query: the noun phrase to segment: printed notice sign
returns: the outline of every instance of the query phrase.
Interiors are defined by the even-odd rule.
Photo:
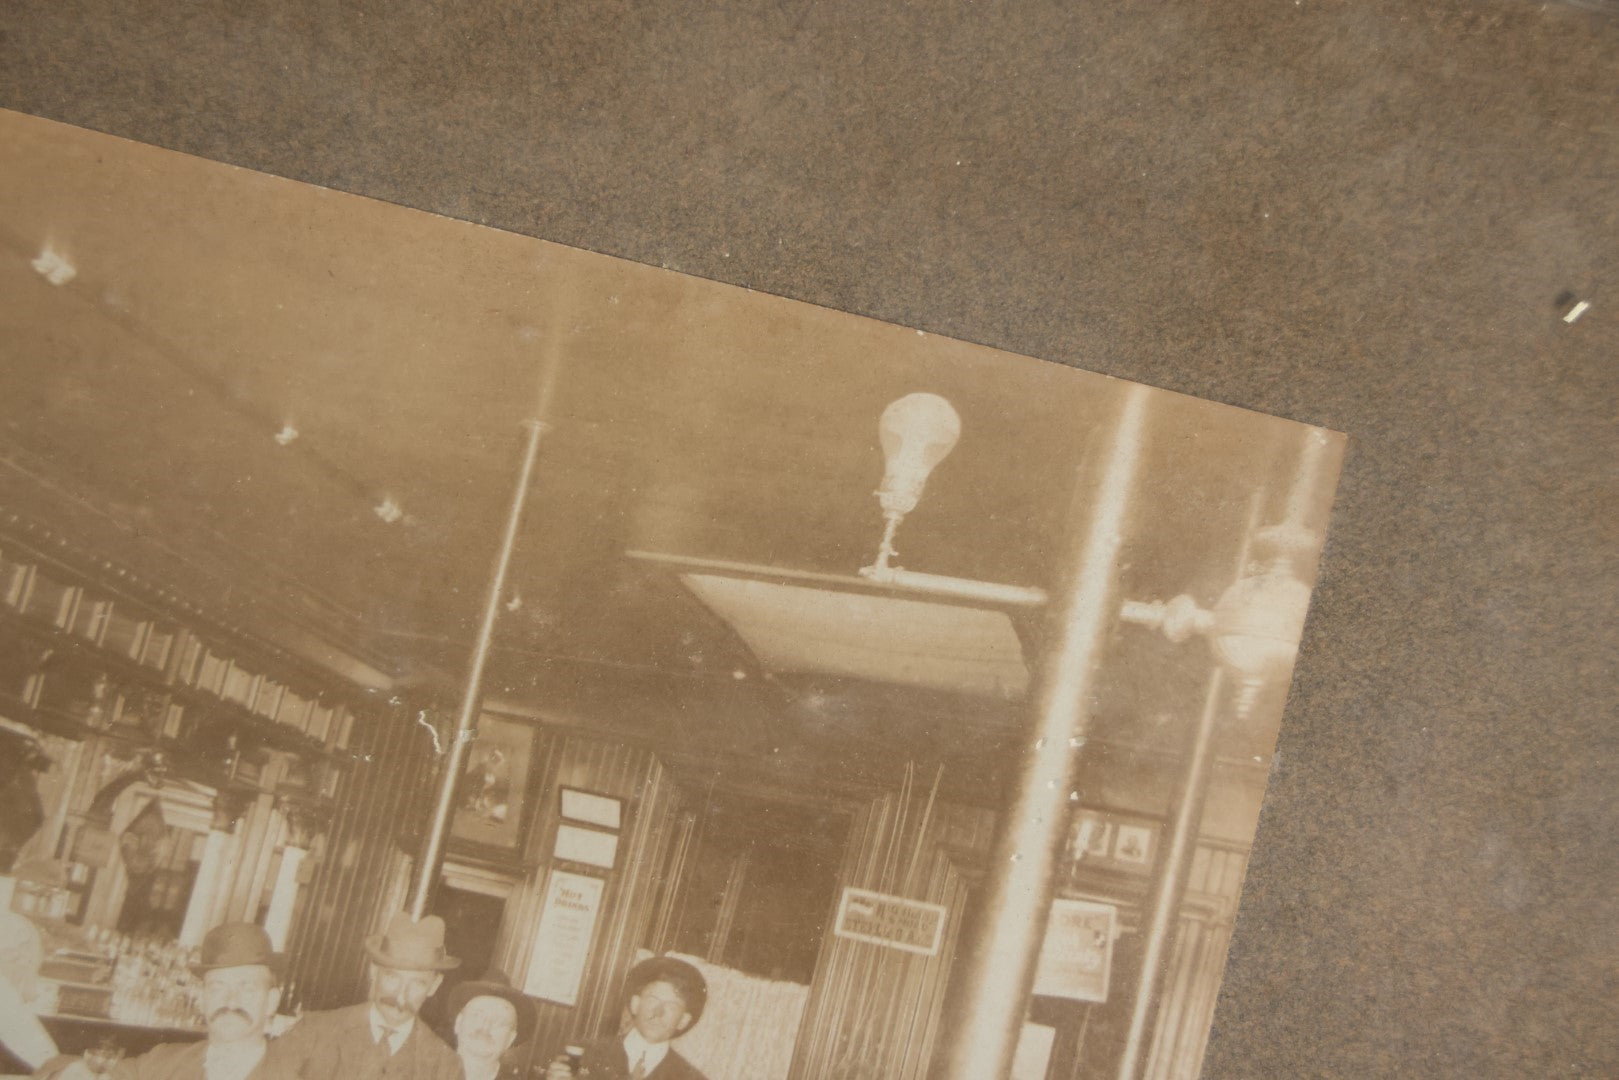
[[[938,954],[947,910],[944,906],[855,888],[845,888],[833,932],[838,936],[931,956]]]
[[[553,869],[549,877],[544,905],[532,947],[523,989],[527,995],[569,1006],[575,1005],[604,891],[603,879]]]
[[[1115,934],[1116,909],[1111,905],[1073,899],[1058,899],[1053,902],[1047,931],[1039,958],[1033,994],[1093,1002],[1105,1002],[1108,994],[1112,947]]]

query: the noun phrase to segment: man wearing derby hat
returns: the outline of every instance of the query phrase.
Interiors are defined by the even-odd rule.
[[[703,1080],[705,1076],[669,1044],[672,1039],[690,1029],[699,1020],[706,1004],[707,982],[695,966],[675,958],[662,956],[643,961],[631,969],[625,983],[629,1027],[620,1038],[601,1041],[585,1048],[577,1070],[563,1057],[548,1067],[545,1080]]]
[[[502,1080],[518,1075],[516,1066],[502,1061],[513,1046],[524,1044],[532,1032],[535,1016],[532,1004],[522,993],[512,987],[503,972],[496,970],[487,974],[483,980],[463,982],[452,989],[446,998],[446,1013],[454,1018],[456,1049],[466,1080]]]
[[[392,917],[385,931],[364,941],[370,964],[370,1000],[359,1005],[306,1015],[277,1041],[277,1048],[302,1080],[461,1080],[460,1060],[417,1016],[424,1002],[438,989],[445,971],[458,967],[459,961],[444,952],[444,921],[433,915],[417,921],[402,913]]]
[[[137,1058],[120,1061],[110,1070],[113,1080],[290,1080],[295,1075],[279,1059],[276,1045],[266,1038],[266,1028],[279,1003],[282,957],[274,951],[266,931],[250,922],[230,922],[214,928],[204,937],[198,962],[192,968],[202,979],[201,1005],[208,1032],[205,1042],[160,1045]],[[56,1076],[66,1080],[92,1077],[89,1067],[77,1061],[58,1071],[48,1066],[35,1076]]]

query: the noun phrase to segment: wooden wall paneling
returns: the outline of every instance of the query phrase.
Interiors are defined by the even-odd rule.
[[[697,814],[671,807],[671,834],[666,844],[662,873],[658,886],[658,904],[653,925],[647,935],[647,948],[656,953],[663,953],[671,948],[684,902],[688,895],[688,877],[692,866],[697,830]]]
[[[377,752],[376,731],[369,724],[357,731],[352,744],[358,755],[340,780],[335,795],[337,806],[341,808],[326,830],[302,908],[289,931],[287,972],[284,984],[284,1009],[300,1009],[337,1003],[328,985],[333,975],[331,925],[338,916],[338,903],[353,880],[352,874],[342,872],[352,840],[353,823],[369,811],[373,788],[365,779],[370,764],[366,757]]]
[[[677,793],[656,758],[646,749],[569,733],[549,735],[535,816],[524,853],[529,870],[516,887],[508,907],[507,927],[496,953],[519,984],[529,968],[532,939],[542,913],[543,897],[554,861],[551,854],[559,819],[559,791],[564,785],[625,800],[617,860],[613,871],[597,871],[607,880],[588,963],[575,1006],[538,1001],[534,1044],[537,1061],[569,1042],[588,1040],[616,1029],[622,1012],[621,983],[638,949],[652,942],[671,847],[681,835]]]
[[[995,815],[985,810],[948,806],[938,807],[934,825],[935,847],[927,893],[950,911],[937,957],[930,958],[924,970],[926,980],[914,1014],[915,1022],[903,1041],[905,1074],[909,1076],[926,1076],[944,1014],[943,1007],[949,988],[949,976],[966,923],[965,916],[973,885],[965,864],[969,864],[975,876],[979,870],[978,861],[988,853],[993,836]]]
[[[926,1076],[970,887],[959,861],[986,854],[995,821],[991,812],[937,804],[921,836],[920,872],[907,888],[898,871],[906,863],[924,820],[916,801],[892,793],[874,800],[855,814],[838,887],[861,887],[945,905],[948,915],[938,954],[931,957],[837,937],[828,931],[812,983],[790,1075],[795,1080],[896,1080]]]
[[[1193,1080],[1198,1075],[1211,1028],[1215,1003],[1247,860],[1246,850],[1217,842],[1201,844],[1195,851],[1186,894],[1177,922],[1176,936],[1153,1024],[1149,1055],[1143,1074],[1146,1080]]]
[[[334,820],[330,848],[332,858],[321,865],[329,884],[329,897],[320,925],[320,946],[313,952],[320,962],[319,977],[308,984],[311,994],[309,1005],[331,1007],[359,998],[363,985],[361,973],[364,969],[361,935],[370,927],[359,917],[358,904],[377,868],[362,846],[374,832],[390,795],[384,783],[394,744],[394,733],[374,722],[369,724],[361,755],[352,765],[347,789],[338,793],[339,816]],[[379,879],[374,886],[380,890],[385,884]]]
[[[335,798],[340,809],[328,827],[324,849],[289,936],[289,984],[298,1007],[329,1008],[362,1000],[366,990],[363,939],[373,931],[397,850],[425,807],[435,769],[431,746],[406,710],[358,710],[350,749],[354,759],[347,765]]]
[[[748,848],[732,857],[718,907],[715,925],[709,940],[705,958],[716,964],[725,964],[728,947],[734,930],[737,911],[743,889],[746,882],[752,851]]]
[[[598,1035],[616,1030],[622,1011],[622,987],[624,976],[635,961],[636,950],[642,946],[655,914],[660,849],[668,840],[669,783],[661,765],[648,754],[643,792],[619,860],[618,879],[609,889],[613,893],[595,951],[593,1011],[589,1026]]]
[[[839,880],[825,924],[828,929],[806,1004],[790,1076],[795,1079],[810,1076],[836,1053],[835,1039],[842,1026],[842,1014],[850,999],[854,953],[831,935],[844,884],[868,879],[870,866],[875,862],[876,837],[886,810],[886,798],[870,802],[854,814]]]

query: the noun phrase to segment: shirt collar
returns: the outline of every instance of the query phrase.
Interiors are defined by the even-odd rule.
[[[413,1016],[403,1024],[393,1028],[389,1037],[390,1054],[397,1053],[411,1033],[415,1021]],[[370,1033],[374,1042],[381,1038],[384,1030],[389,1028],[373,1004],[368,1010]]]
[[[653,1044],[647,1041],[633,1026],[625,1036],[624,1041],[628,1066],[632,1069],[644,1054],[644,1069],[649,1073],[658,1066],[669,1051],[671,1045],[667,1042]]]

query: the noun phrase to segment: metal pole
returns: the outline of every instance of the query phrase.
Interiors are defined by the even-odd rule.
[[[420,920],[430,902],[443,859],[444,845],[449,829],[456,790],[469,746],[475,736],[475,721],[481,707],[483,675],[505,589],[505,581],[541,439],[549,425],[537,419],[523,421],[528,433],[525,451],[489,589],[449,750],[444,760],[432,818],[418,863],[408,913]],[[548,375],[541,405],[548,399],[551,383]]]
[[[1186,770],[1182,795],[1171,829],[1168,846],[1164,853],[1144,938],[1140,978],[1136,989],[1128,1032],[1117,1073],[1119,1080],[1134,1080],[1143,1064],[1148,1036],[1148,1026],[1162,979],[1164,959],[1172,937],[1173,922],[1183,897],[1197,840],[1199,820],[1209,784],[1212,761],[1213,736],[1224,702],[1224,665],[1217,665],[1211,675]]]
[[[1072,776],[1089,729],[1093,682],[1098,656],[1118,608],[1113,599],[1125,516],[1140,457],[1148,388],[1128,387],[1087,527],[1077,532],[1051,646],[1043,656],[1028,746],[994,847],[984,903],[966,962],[951,976],[956,983],[943,1076],[949,1080],[994,1080],[1007,1076],[1023,1024],[1036,961],[1050,909],[1055,861],[1067,825]]]

